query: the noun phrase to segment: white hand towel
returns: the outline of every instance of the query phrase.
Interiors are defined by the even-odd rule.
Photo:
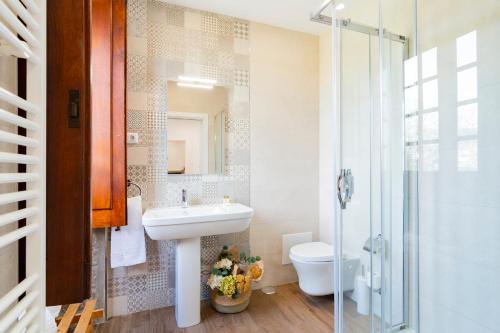
[[[127,219],[128,225],[120,228],[120,230],[116,230],[116,228],[112,228],[111,241],[111,268],[135,265],[146,262],[146,254],[144,228],[142,224],[142,201],[140,196],[127,198]]]

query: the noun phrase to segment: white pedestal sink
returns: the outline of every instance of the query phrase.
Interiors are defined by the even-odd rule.
[[[175,309],[177,325],[182,328],[197,325],[200,321],[200,264],[201,258],[200,237],[205,236],[240,232],[248,228],[253,214],[253,209],[241,204],[222,204],[218,205],[206,205],[192,206],[187,208],[177,207],[150,209],[143,214],[143,224],[149,237],[154,240],[177,240],[176,257],[176,302]]]

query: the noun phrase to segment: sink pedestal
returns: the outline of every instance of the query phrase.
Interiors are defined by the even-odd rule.
[[[201,249],[199,236],[194,238],[178,239],[176,250],[176,300],[175,313],[177,326],[181,328],[197,325],[201,321],[200,314],[200,276],[201,270],[200,257]]]
[[[253,214],[253,209],[240,204],[205,205],[185,207],[173,207],[149,209],[144,213],[142,222],[149,237],[154,240],[177,240],[176,255],[176,299],[175,312],[177,325],[181,328],[197,325],[200,321],[200,303],[201,285],[200,281],[201,269],[201,250],[200,241],[201,237],[214,235],[240,232],[248,228]]]

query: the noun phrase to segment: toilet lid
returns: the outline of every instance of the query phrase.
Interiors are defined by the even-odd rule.
[[[296,259],[301,261],[310,262],[322,262],[333,261],[334,255],[333,246],[327,244],[322,242],[310,242],[293,246],[290,250],[290,255]]]

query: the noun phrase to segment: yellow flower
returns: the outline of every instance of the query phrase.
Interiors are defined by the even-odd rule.
[[[239,274],[235,276],[236,282],[236,286],[238,291],[241,293],[243,292],[245,284],[245,277],[243,275]]]
[[[219,289],[225,296],[230,297],[236,292],[236,279],[234,276],[230,275],[223,278],[220,283]]]
[[[258,281],[262,278],[264,270],[264,264],[262,260],[259,261],[251,266],[250,269],[251,274],[254,281]]]
[[[244,293],[250,290],[251,286],[251,278],[252,280],[251,274],[248,274],[245,276],[241,274],[237,274],[239,275],[236,275],[236,283],[237,289],[240,293]]]
[[[243,291],[245,292],[249,291],[251,287],[252,277],[251,273],[245,276],[245,282]]]

